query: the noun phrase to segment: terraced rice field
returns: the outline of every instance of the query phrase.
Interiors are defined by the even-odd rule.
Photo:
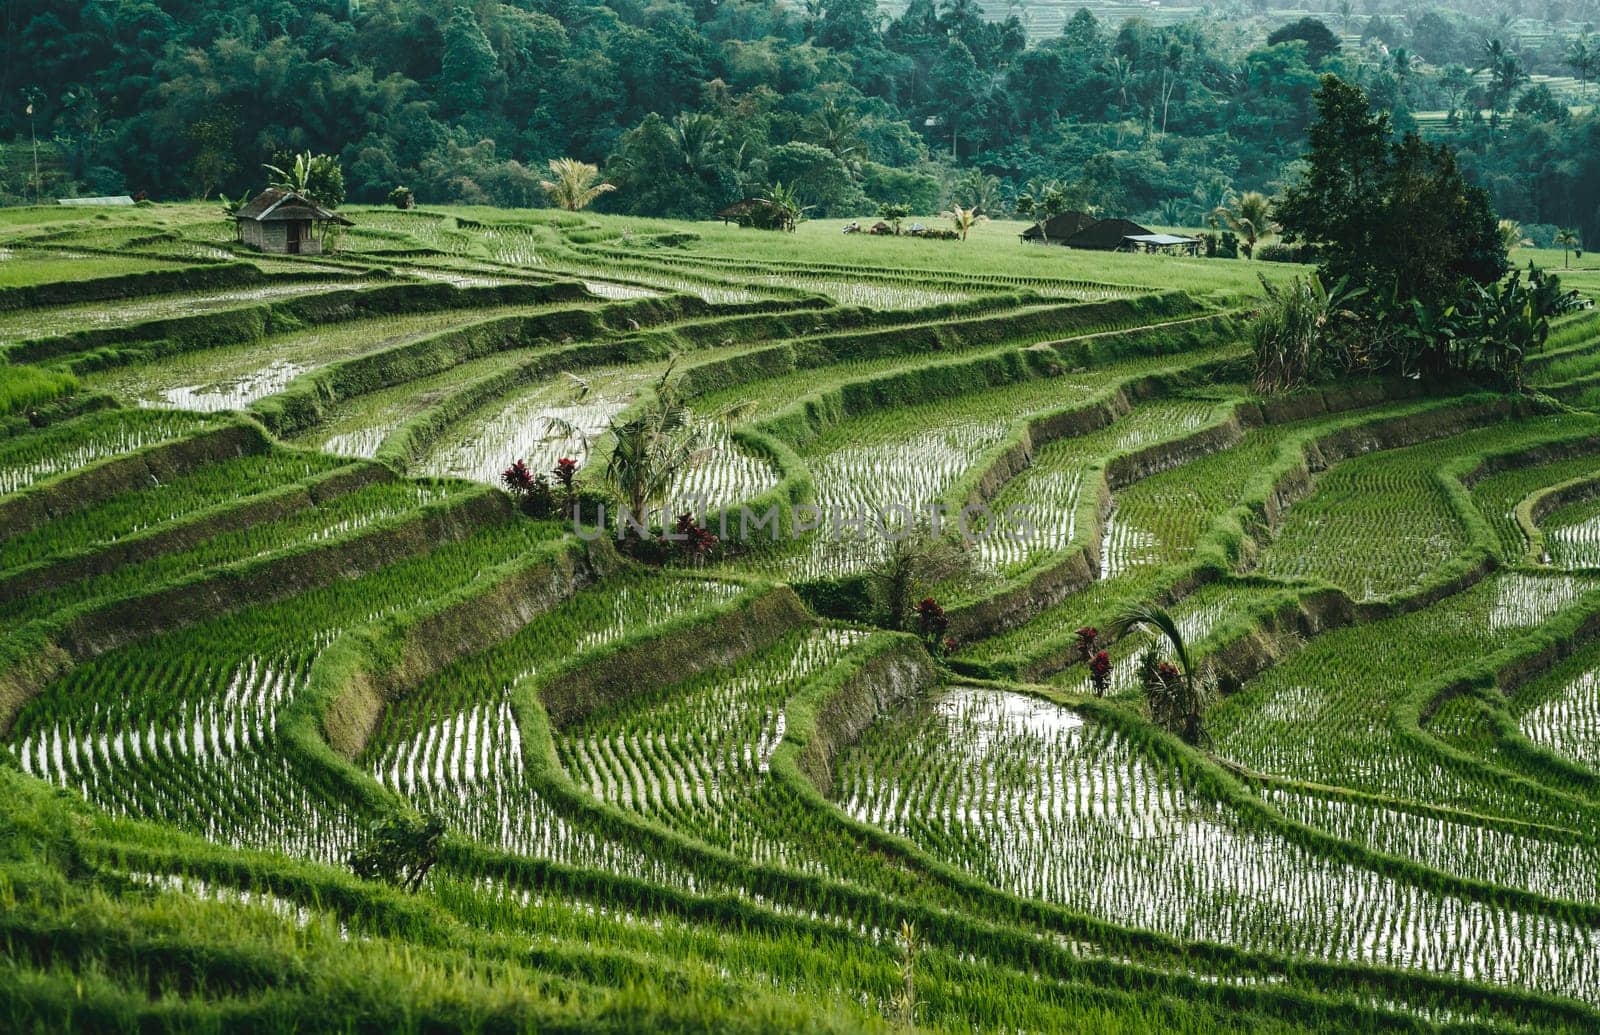
[[[845,238],[808,225],[793,235],[551,212],[357,210],[342,253],[308,261],[245,252],[208,208],[171,206],[108,225],[51,214],[6,224],[0,284],[54,300],[0,308],[1,374],[60,389],[0,414],[0,890],[6,931],[0,1018],[57,993],[82,1003],[81,1025],[284,1029],[328,996],[431,996],[414,1029],[656,1028],[681,1007],[711,1030],[1591,1032],[1600,1027],[1600,508],[1586,493],[1598,454],[1600,323],[1583,313],[1560,324],[1529,380],[1569,405],[1370,382],[1263,400],[1249,388],[1244,322],[1259,264],[1026,249],[1000,224],[959,243]],[[713,546],[577,534],[563,506],[616,507],[628,491],[626,448],[672,457],[640,491],[653,505],[732,516]],[[1159,729],[1144,696],[1143,656],[1179,661],[1159,636],[1116,621],[1134,603],[1165,607],[1208,694],[1191,743]],[[940,508],[943,540],[895,548],[872,525]],[[500,475],[518,458],[553,484],[545,504],[508,498]],[[1099,687],[1076,646],[1088,625],[1108,655]],[[402,863],[356,867],[392,834]],[[783,518],[742,534],[740,505]],[[501,1013],[473,1013],[493,988],[516,1001]],[[561,457],[578,463],[571,497],[555,471]],[[947,627],[908,610],[929,598]]]

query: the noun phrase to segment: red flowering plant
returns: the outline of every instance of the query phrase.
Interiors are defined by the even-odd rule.
[[[719,537],[707,528],[698,524],[691,512],[678,515],[675,528],[679,549],[686,558],[697,565],[702,564],[714,553],[720,542]]]
[[[570,508],[574,502],[576,494],[575,479],[578,468],[578,461],[568,457],[562,457],[556,463],[553,471],[557,484],[561,487],[563,506]]]
[[[1096,696],[1104,696],[1110,687],[1112,671],[1112,666],[1108,654],[1105,650],[1099,650],[1089,661],[1089,669],[1092,683]]]
[[[525,495],[533,487],[534,477],[524,459],[518,459],[503,471],[501,477],[503,483],[509,492],[516,496]]]
[[[919,632],[930,651],[937,655],[947,650],[946,642],[954,643],[946,635],[949,622],[944,610],[932,597],[926,597],[911,609],[917,618]]]
[[[1082,662],[1088,662],[1092,657],[1098,643],[1099,633],[1098,628],[1087,626],[1075,630],[1077,661]]]
[[[519,459],[502,471],[501,480],[506,489],[517,501],[523,511],[536,518],[549,518],[553,512],[554,498],[548,478],[542,474],[535,476],[523,459]]]

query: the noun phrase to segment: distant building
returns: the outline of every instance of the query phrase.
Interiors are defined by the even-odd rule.
[[[1197,255],[1202,242],[1199,238],[1173,234],[1152,233],[1141,235],[1131,235],[1124,238],[1122,250],[1151,252],[1169,252],[1192,255]]]
[[[57,204],[64,206],[89,207],[110,207],[131,206],[135,204],[135,199],[129,195],[117,196],[87,197],[58,199]]]
[[[241,241],[263,251],[282,254],[316,255],[322,253],[322,234],[328,222],[351,226],[352,222],[294,192],[278,188],[269,188],[239,209],[235,215]]]
[[[1046,221],[1042,232],[1037,224],[1029,227],[1020,235],[1023,242],[1046,242],[1056,244],[1063,244],[1070,238],[1098,222],[1096,218],[1086,213],[1078,211],[1070,211],[1053,216]]]
[[[1068,247],[1080,249],[1114,251],[1123,248],[1127,238],[1132,237],[1150,235],[1151,231],[1126,219],[1103,219],[1084,229],[1064,242]]]
[[[1042,242],[1077,249],[1110,251],[1123,250],[1156,250],[1193,248],[1199,245],[1198,239],[1155,234],[1140,225],[1124,219],[1099,219],[1082,212],[1068,212],[1053,217],[1045,223],[1043,234],[1037,225],[1031,226],[1020,235],[1023,242]]]

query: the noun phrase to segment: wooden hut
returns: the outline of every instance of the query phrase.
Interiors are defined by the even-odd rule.
[[[352,222],[294,192],[279,188],[269,188],[239,209],[235,214],[241,242],[264,251],[281,254],[316,255],[322,253],[322,235],[329,222],[349,226]]]

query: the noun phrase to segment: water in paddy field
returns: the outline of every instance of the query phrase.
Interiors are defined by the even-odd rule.
[[[1543,530],[1546,551],[1552,567],[1569,569],[1600,566],[1600,500],[1561,509],[1546,518]]]
[[[49,337],[73,331],[125,326],[148,321],[187,316],[298,295],[307,295],[353,287],[350,283],[332,280],[324,282],[301,281],[290,284],[270,284],[186,295],[160,296],[139,300],[84,304],[21,310],[0,314],[0,345],[13,344],[31,339]]]
[[[182,386],[161,391],[157,397],[139,399],[141,405],[195,410],[205,412],[244,408],[255,401],[283,390],[296,377],[310,368],[303,365],[285,360],[273,360],[261,369],[233,380],[207,384]]]
[[[513,314],[532,311],[524,307],[507,306],[466,312],[449,311],[367,318],[321,325],[277,335],[259,342],[194,351],[89,375],[88,380],[95,388],[144,406],[171,406],[208,411],[242,408],[283,390],[299,375],[348,359],[382,352],[435,334]]]
[[[453,271],[441,269],[408,268],[407,274],[425,280],[449,284],[458,288],[467,288],[500,286],[520,282],[514,279],[464,271]]]
[[[522,458],[534,472],[549,474],[563,456],[577,460],[581,468],[606,461],[598,451],[611,421],[619,417],[659,372],[646,368],[616,368],[584,373],[588,391],[578,398],[573,381],[563,378],[550,379],[522,391],[462,422],[451,436],[434,449],[422,468],[432,474],[462,477],[498,485],[505,467]],[[737,446],[724,422],[697,419],[696,432],[700,442],[668,493],[669,501],[686,508],[717,508],[752,498],[778,484],[778,473],[769,461],[749,454]]]
[[[1323,859],[1269,829],[1253,826],[1231,809],[1188,790],[1177,776],[1151,763],[1137,744],[1052,702],[1004,691],[957,687],[876,724],[841,762],[836,794],[850,815],[912,839],[937,856],[1007,891],[1053,902],[1113,921],[1180,937],[1333,960],[1357,961],[1522,986],[1600,1000],[1600,930],[1423,890],[1351,864]]]
[[[1520,721],[1520,729],[1531,741],[1576,763],[1594,769],[1600,769],[1600,669],[1591,669],[1573,678],[1555,695],[1524,715]]]
[[[276,733],[277,715],[305,688],[308,659],[251,659],[242,662],[213,693],[193,697],[166,708],[163,716],[124,715],[109,709],[30,728],[14,747],[24,772],[81,794],[86,800],[113,815],[176,823],[230,847],[270,849],[329,862],[342,859],[356,840],[360,822],[353,810],[314,791],[305,774],[289,760]]]
[[[584,280],[582,285],[592,294],[608,300],[619,301],[660,296],[661,292],[640,286],[606,281]]]
[[[463,420],[427,456],[419,469],[429,474],[466,478],[499,485],[502,472],[517,459],[523,459],[535,473],[549,473],[560,458],[569,457],[587,463],[591,447],[606,430],[610,421],[624,410],[650,382],[650,371],[636,368],[613,368],[585,373],[587,392],[580,392],[574,382],[564,377],[543,380]]]

